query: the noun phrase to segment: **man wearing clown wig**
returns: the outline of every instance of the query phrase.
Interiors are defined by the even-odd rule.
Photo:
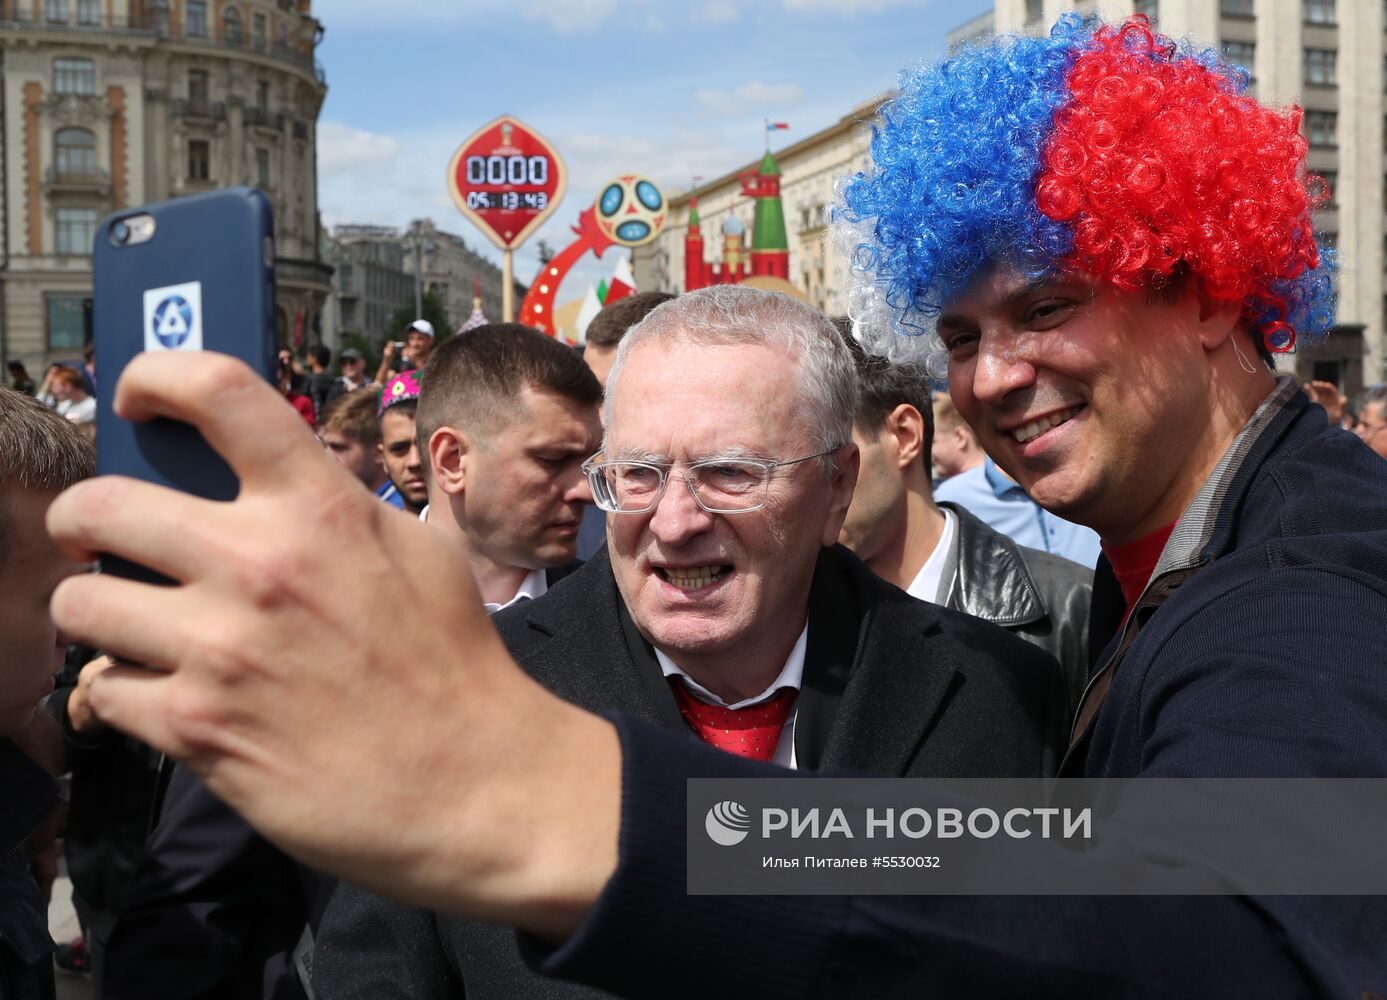
[[[1004,38],[903,78],[900,95],[883,109],[868,169],[845,182],[838,213],[859,280],[850,311],[871,347],[928,364],[999,465],[1045,508],[1099,531],[1105,551],[1094,590],[1094,676],[1074,722],[1064,776],[1161,778],[1380,777],[1387,773],[1387,465],[1268,366],[1273,353],[1323,338],[1332,323],[1332,266],[1310,227],[1324,185],[1306,173],[1299,110],[1270,110],[1245,95],[1247,75],[1206,52],[1155,35],[1142,17],[1112,27],[1066,15],[1048,38]],[[87,575],[59,588],[53,612],[74,635],[157,670],[113,669],[92,689],[92,702],[108,720],[185,759],[252,822],[304,861],[408,902],[520,928],[528,958],[539,970],[626,996],[1364,997],[1387,993],[1387,903],[1377,897],[802,897],[686,895],[686,777],[773,777],[777,771],[623,719],[591,717],[528,683],[491,632],[463,563],[415,526],[357,501],[354,483],[296,438],[273,393],[227,362],[167,355],[135,362],[116,403],[131,418],[170,414],[197,423],[242,474],[239,500],[215,507],[135,484],[97,480],[58,499],[49,526],[70,552],[113,551],[156,566],[183,584],[160,593]],[[156,524],[182,518],[236,542],[201,560],[122,513],[129,508]],[[373,636],[399,636],[386,683]],[[310,598],[331,578],[339,604],[326,612]],[[222,617],[213,649],[202,624],[212,608]],[[321,553],[351,552],[350,574]],[[299,511],[334,510],[323,525]]]

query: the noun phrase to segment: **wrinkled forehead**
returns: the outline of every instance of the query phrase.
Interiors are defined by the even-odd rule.
[[[783,350],[769,343],[723,343],[671,338],[640,342],[626,355],[620,376],[611,388],[609,419],[605,431],[606,448],[678,459],[746,454],[767,455],[812,439],[810,400],[803,384],[799,365]]]

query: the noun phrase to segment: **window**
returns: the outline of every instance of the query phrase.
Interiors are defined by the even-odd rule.
[[[1304,52],[1304,81],[1309,84],[1330,86],[1336,84],[1336,52],[1332,50],[1306,48]]]
[[[1152,24],[1155,24],[1158,18],[1158,0],[1135,0],[1133,12],[1137,14],[1143,14],[1150,20]]]
[[[1028,22],[1041,20],[1043,16],[1043,4],[1042,0],[1026,0],[1026,19]]]
[[[255,13],[252,20],[253,42],[254,47],[258,49],[265,49],[267,44],[267,20],[265,15],[260,13]]]
[[[1251,70],[1255,60],[1255,43],[1240,41],[1224,41],[1221,46],[1223,54],[1230,62]]]
[[[97,213],[95,209],[83,208],[58,208],[56,212],[56,253],[63,255],[90,255],[97,222]]]
[[[57,23],[66,23],[68,19],[68,5],[67,0],[44,0],[44,14],[47,21]]]
[[[209,84],[209,72],[205,70],[195,69],[188,72],[188,97],[191,104],[208,104],[210,91]]]
[[[61,176],[74,177],[91,177],[96,173],[95,138],[92,132],[81,128],[64,128],[56,131],[54,135],[55,159],[56,172]]]
[[[188,144],[188,179],[193,180],[210,180],[210,142],[206,140],[190,140]]]
[[[94,95],[95,91],[94,65],[91,59],[58,58],[54,60],[54,92],[60,94]]]
[[[353,268],[351,264],[342,264],[339,268],[338,273],[340,290],[344,293],[352,293]]]
[[[1337,146],[1337,116],[1336,112],[1316,111],[1307,111],[1305,117],[1306,132],[1310,145],[1314,147],[1332,148]]]
[[[239,12],[236,7],[227,7],[223,15],[226,41],[233,44],[240,44],[242,39],[242,24]]]
[[[270,155],[268,150],[264,148],[255,148],[257,186],[267,190],[270,186]]]
[[[92,26],[101,24],[101,18],[99,0],[78,0],[78,24]]]
[[[46,297],[48,349],[53,350],[80,350],[89,339],[90,299],[82,296],[53,294]]]
[[[1254,0],[1220,0],[1220,10],[1223,16],[1236,17],[1254,17]]]
[[[255,103],[256,107],[262,110],[268,110],[269,104],[269,85],[267,81],[261,80],[257,80],[255,90]]]
[[[1304,21],[1310,24],[1331,25],[1335,24],[1335,0],[1304,0]]]
[[[186,34],[191,37],[205,38],[207,34],[207,9],[205,0],[188,0],[186,7],[185,23],[186,27]]]

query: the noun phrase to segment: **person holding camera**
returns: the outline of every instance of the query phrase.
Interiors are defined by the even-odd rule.
[[[387,341],[383,350],[381,363],[375,378],[376,384],[384,385],[393,374],[424,368],[433,349],[435,337],[434,326],[427,320],[416,318],[405,331],[405,341]]]

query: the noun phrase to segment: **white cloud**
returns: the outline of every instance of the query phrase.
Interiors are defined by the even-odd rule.
[[[526,0],[521,6],[522,13],[530,20],[549,25],[556,31],[564,34],[594,30],[616,12],[619,0]]]
[[[802,102],[804,98],[803,90],[799,85],[791,83],[769,84],[753,81],[729,90],[704,89],[696,92],[696,98],[705,109],[721,115],[732,116],[744,115],[761,110],[773,110],[777,112]]]
[[[694,18],[702,23],[713,25],[728,23],[738,20],[741,14],[741,8],[731,0],[707,0],[694,13]]]
[[[373,166],[388,164],[398,155],[399,146],[395,139],[354,128],[338,122],[324,121],[318,125],[318,153],[320,174],[325,177],[354,171]]]
[[[432,30],[468,29],[469,33],[488,18],[503,17],[518,12],[527,20],[548,26],[558,33],[580,32],[596,28],[615,13],[622,0],[518,0],[420,0],[410,0],[391,7],[390,16],[395,26],[407,24]],[[380,29],[381,5],[373,0],[334,0],[328,13],[319,13],[330,25],[361,30]]]

